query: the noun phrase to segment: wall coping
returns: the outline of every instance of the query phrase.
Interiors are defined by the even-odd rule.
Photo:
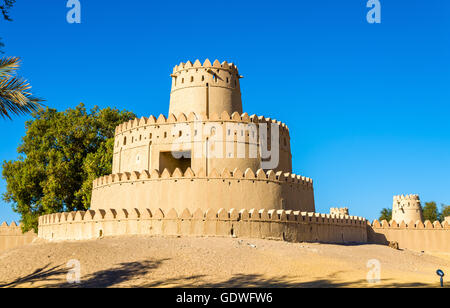
[[[427,220],[424,222],[418,220],[415,222],[406,223],[403,221],[399,224],[394,220],[388,223],[385,219],[381,223],[377,220],[375,220],[371,224],[368,220],[368,225],[374,229],[406,229],[429,230],[446,230],[450,229],[450,223],[445,220],[442,224],[438,221],[431,223],[431,221]]]
[[[213,113],[209,116],[205,114],[201,114],[199,115],[193,112],[188,115],[181,113],[177,116],[170,114],[166,119],[166,116],[162,114],[155,118],[154,116],[137,118],[123,123],[117,126],[115,130],[115,134],[116,136],[125,132],[130,131],[136,128],[142,128],[150,126],[154,126],[170,124],[176,124],[198,122],[229,122],[250,123],[259,124],[257,123],[274,124],[278,124],[282,130],[283,129],[289,132],[288,126],[284,123],[275,119],[267,118],[263,116],[252,115],[250,116],[246,113],[240,114],[236,111],[231,115],[225,111],[221,114]]]
[[[253,209],[248,211],[244,209],[238,210],[236,209],[226,210],[222,208],[218,210],[207,209],[206,211],[198,209],[191,213],[187,208],[179,213],[174,209],[165,211],[159,209],[109,209],[105,210],[101,209],[66,213],[56,213],[39,217],[39,226],[51,225],[65,223],[124,220],[192,220],[215,221],[258,221],[304,223],[329,224],[355,226],[365,228],[367,223],[365,218],[353,216],[335,215],[287,210],[279,210]]]
[[[191,180],[202,179],[244,180],[251,181],[263,181],[279,183],[286,183],[299,184],[309,189],[313,190],[313,180],[310,178],[295,174],[281,171],[277,172],[270,170],[266,172],[262,169],[259,169],[255,174],[252,169],[248,168],[243,173],[240,169],[236,168],[232,171],[225,168],[219,173],[214,167],[207,177],[202,168],[199,170],[196,175],[190,167],[184,173],[177,167],[172,174],[167,168],[160,172],[156,169],[151,171],[146,170],[120,173],[108,175],[98,178],[93,181],[93,189],[119,183],[130,183],[139,181],[158,180],[176,180],[187,179]]]

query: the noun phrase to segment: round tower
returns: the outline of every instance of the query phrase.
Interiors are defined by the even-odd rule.
[[[235,112],[242,113],[242,105],[239,79],[243,77],[239,75],[237,67],[234,64],[215,60],[212,65],[208,59],[202,65],[198,59],[193,65],[190,61],[175,66],[171,75],[172,79],[172,86],[170,98],[170,103],[169,114],[173,113],[176,115],[183,113],[187,115],[192,112],[209,116],[215,113],[219,115],[224,111],[231,115]]]
[[[392,219],[399,223],[403,221],[407,224],[414,223],[419,220],[423,222],[422,209],[420,199],[418,195],[400,195],[398,196],[394,196],[393,204]]]

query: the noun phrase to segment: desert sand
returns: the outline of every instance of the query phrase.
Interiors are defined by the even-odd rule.
[[[338,245],[307,243],[292,243],[268,240],[225,238],[187,238],[165,237],[128,236],[101,239],[92,241],[49,243],[38,240],[31,244],[0,253],[0,287],[213,287],[439,287],[439,279],[435,271],[440,267],[450,278],[450,256],[394,249],[378,245]],[[72,259],[79,260],[81,268],[81,280],[79,284],[69,284],[66,279],[68,269],[67,264]],[[378,259],[380,266],[380,283],[369,283],[366,278],[369,270],[366,263],[372,259]]]

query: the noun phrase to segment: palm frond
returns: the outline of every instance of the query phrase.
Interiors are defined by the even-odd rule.
[[[11,119],[9,112],[17,115],[29,113],[38,110],[41,106],[40,102],[44,101],[43,99],[33,96],[30,91],[31,87],[29,83],[25,80],[21,78],[14,77],[10,78],[6,78],[0,79],[0,114],[3,118],[7,117]]]
[[[0,78],[4,78],[11,77],[18,69],[20,65],[20,58],[16,57],[11,57],[7,58],[1,58],[0,61]]]

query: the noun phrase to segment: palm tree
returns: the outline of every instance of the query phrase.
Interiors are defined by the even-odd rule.
[[[29,113],[38,110],[41,105],[40,102],[44,101],[43,99],[33,96],[30,91],[31,87],[29,83],[23,78],[16,76],[17,71],[20,65],[20,60],[18,57],[0,58],[0,114],[3,118],[7,117],[11,119],[10,113],[17,115]]]

